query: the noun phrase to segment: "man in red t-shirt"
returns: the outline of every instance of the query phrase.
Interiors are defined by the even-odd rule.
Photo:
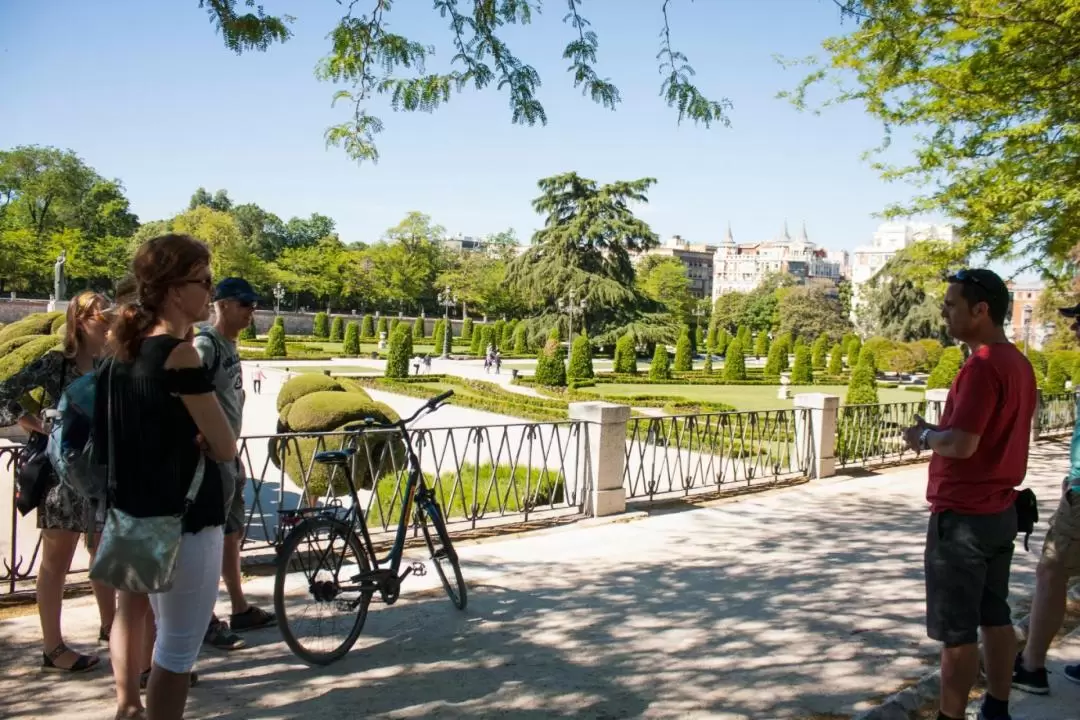
[[[980,713],[980,720],[1009,720],[1008,703],[1016,646],[1007,597],[1014,541],[1017,534],[1016,490],[1026,475],[1031,423],[1036,403],[1036,382],[1030,362],[1006,337],[1003,328],[1010,297],[1003,280],[990,270],[973,269],[950,275],[942,312],[950,336],[966,344],[972,352],[951,386],[939,426],[931,426],[922,421],[905,432],[906,441],[914,450],[932,450],[927,495],[931,510],[925,555],[928,636],[942,642],[940,720],[963,719],[969,695],[977,677],[979,628],[983,638],[988,689]]]

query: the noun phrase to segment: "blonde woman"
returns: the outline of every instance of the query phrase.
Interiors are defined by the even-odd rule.
[[[81,654],[67,647],[63,640],[61,625],[61,608],[65,581],[80,535],[87,534],[87,549],[93,556],[96,525],[93,508],[84,499],[58,480],[54,473],[37,509],[37,522],[42,534],[42,557],[37,577],[36,596],[42,631],[42,669],[49,671],[79,673],[98,667],[99,656]],[[30,433],[44,433],[42,418],[35,413],[55,406],[65,388],[76,378],[94,369],[95,362],[104,349],[109,323],[107,298],[87,290],[69,302],[62,350],[51,351],[0,385],[0,427],[17,424]],[[107,642],[115,611],[115,592],[107,586],[94,582],[93,589],[99,610],[101,625],[99,639]],[[23,405],[30,392],[40,388],[45,391],[46,403],[41,409]]]

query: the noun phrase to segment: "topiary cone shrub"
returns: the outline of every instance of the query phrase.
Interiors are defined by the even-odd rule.
[[[329,339],[332,342],[343,342],[344,324],[342,317],[334,317],[331,324]]]
[[[692,346],[689,328],[684,328],[677,342],[674,364],[674,370],[678,372],[686,372],[691,371],[693,367]]]
[[[812,346],[811,365],[813,370],[818,371],[823,371],[826,369],[828,360],[828,338],[824,335],[820,335],[815,341]]]
[[[795,361],[792,371],[791,380],[793,384],[808,385],[813,384],[813,377],[811,361],[811,350],[805,345],[800,345],[796,348],[795,355]]]
[[[360,335],[362,339],[367,340],[375,339],[375,328],[374,321],[371,315],[363,315],[360,328]]]
[[[538,354],[535,380],[538,384],[550,387],[564,387],[568,384],[563,353],[556,328]]]
[[[390,339],[384,376],[388,378],[407,378],[409,373],[409,364],[413,354],[412,333],[406,326],[400,325]]]
[[[527,329],[524,323],[520,323],[514,328],[513,343],[513,353],[519,355],[523,355],[528,353],[528,342]]]
[[[463,321],[462,325],[461,338],[464,341],[471,342],[473,333],[473,320],[467,317]]]
[[[270,330],[264,350],[264,355],[269,358],[282,358],[287,356],[285,338],[285,334],[283,326],[275,324]]]
[[[359,324],[355,321],[350,321],[347,326],[344,337],[343,346],[344,355],[352,357],[359,356],[361,349]]]
[[[830,354],[827,371],[829,375],[838,377],[843,374],[844,367],[843,362],[843,348],[838,344],[833,346]]]
[[[567,379],[570,384],[577,382],[591,379],[595,377],[594,372],[591,345],[587,336],[583,334],[576,337],[572,345],[569,364],[567,372]]]
[[[731,381],[738,381],[745,380],[747,376],[745,363],[745,359],[742,342],[736,338],[730,341],[727,348],[727,352],[725,356],[724,371],[724,379]]]
[[[851,375],[844,404],[851,405],[863,405],[878,404],[879,400],[877,391],[875,373],[870,356],[866,355],[861,358]]]
[[[412,330],[412,334],[414,341],[422,341],[425,337],[425,320],[421,317],[416,317],[413,323]]]
[[[634,374],[638,373],[637,359],[636,340],[632,334],[627,333],[618,339],[616,343],[613,366],[614,373],[629,374]]]
[[[652,381],[663,381],[670,380],[672,376],[671,372],[670,361],[667,349],[662,343],[658,343],[655,350],[652,362],[649,371],[649,379]]]
[[[950,388],[964,361],[962,352],[959,347],[953,346],[944,349],[937,365],[927,378],[927,389],[946,389]]]
[[[317,312],[314,318],[313,329],[313,336],[317,338],[324,339],[329,338],[329,319],[326,312]]]

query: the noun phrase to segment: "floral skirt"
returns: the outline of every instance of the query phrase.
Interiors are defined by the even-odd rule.
[[[52,486],[45,493],[37,509],[37,528],[42,529],[57,529],[83,533],[93,530],[100,531],[103,526],[103,518],[97,517],[98,513],[93,503],[80,495],[68,486],[54,478]]]

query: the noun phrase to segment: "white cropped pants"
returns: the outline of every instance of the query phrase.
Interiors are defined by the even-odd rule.
[[[223,541],[223,526],[206,527],[196,534],[182,534],[177,560],[174,584],[170,591],[148,595],[155,616],[156,637],[153,653],[153,662],[163,669],[179,674],[190,672],[195,663],[208,628],[217,598],[222,559]]]

